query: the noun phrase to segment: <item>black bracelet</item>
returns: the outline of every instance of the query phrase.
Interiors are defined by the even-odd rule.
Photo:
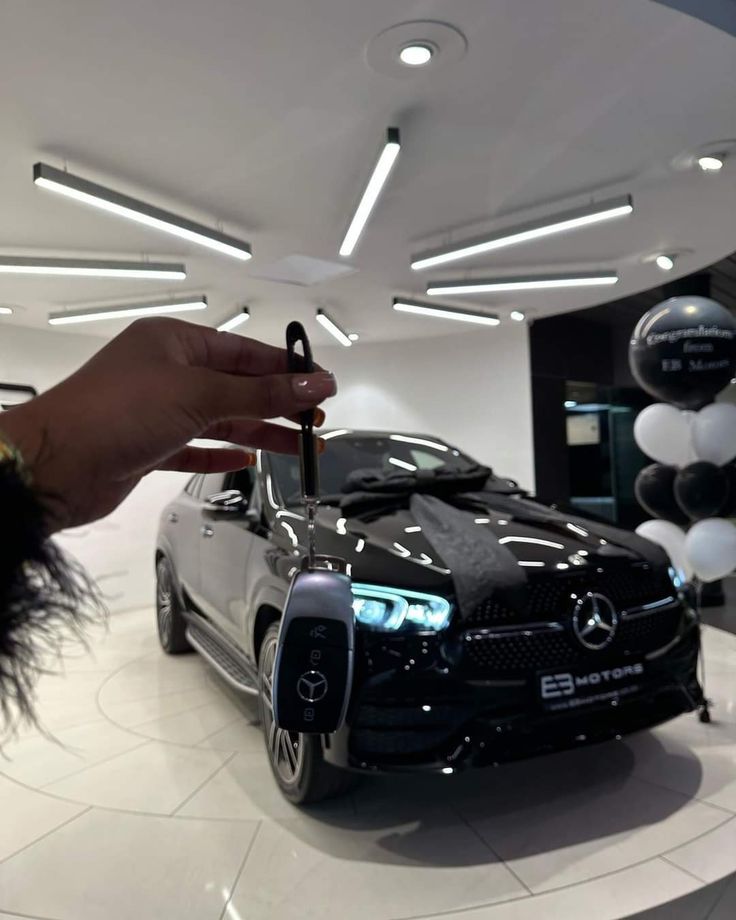
[[[0,545],[0,729],[4,722],[6,736],[22,722],[38,724],[34,709],[35,685],[40,674],[47,672],[71,641],[84,641],[83,628],[106,614],[98,589],[81,567],[65,557],[61,550],[46,534],[46,513],[43,501],[34,491],[19,453],[4,440],[0,440],[0,525],[4,532]]]

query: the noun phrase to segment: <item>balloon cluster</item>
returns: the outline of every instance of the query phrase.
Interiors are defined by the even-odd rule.
[[[634,437],[641,450],[656,462],[639,472],[634,489],[640,505],[655,518],[637,527],[637,533],[661,545],[687,580],[696,574],[704,583],[722,578],[736,568],[736,527],[727,518],[736,515],[736,405],[712,402],[714,397],[736,376],[736,324],[730,312],[708,297],[672,297],[645,313],[635,328],[629,351],[631,370],[640,385],[650,394],[665,401],[644,408],[634,424]],[[687,533],[682,528],[690,523]]]

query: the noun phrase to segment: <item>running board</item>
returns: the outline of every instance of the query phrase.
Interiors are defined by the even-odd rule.
[[[186,631],[186,637],[190,644],[218,673],[228,684],[238,691],[253,695],[258,695],[258,688],[247,668],[219,637],[210,630],[197,623],[190,622]]]

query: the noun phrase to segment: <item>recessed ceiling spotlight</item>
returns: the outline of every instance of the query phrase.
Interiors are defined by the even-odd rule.
[[[5,306],[0,306],[0,315],[12,315],[13,311],[11,307]]]
[[[368,67],[380,74],[401,80],[422,78],[426,70],[437,71],[441,68],[448,68],[459,62],[466,53],[468,40],[456,27],[446,23],[430,20],[411,20],[391,26],[369,40],[364,51],[364,58]]]
[[[178,299],[171,298],[159,300],[154,302],[131,304],[115,307],[101,307],[83,310],[65,311],[50,313],[48,319],[49,325],[58,325],[73,324],[104,320],[124,319],[152,315],[193,311],[207,308],[207,300],[205,296],[190,297]]]
[[[247,243],[139,200],[42,163],[35,163],[33,171],[34,181],[36,185],[120,216],[242,260],[251,259],[251,247]]]
[[[670,271],[674,268],[676,256],[668,254],[660,254],[655,257],[655,263],[660,270],[665,271]]]
[[[355,342],[359,340],[359,334],[355,333],[349,333],[348,336],[351,342]]]
[[[404,65],[412,67],[419,67],[427,64],[432,58],[435,52],[435,48],[431,45],[425,42],[418,42],[406,45],[402,48],[399,54],[399,58]]]
[[[510,319],[517,322],[522,322],[525,318],[525,313],[521,311],[517,310],[513,310],[510,314]]]
[[[239,311],[221,324],[217,326],[217,331],[231,331],[249,320],[250,316],[248,307],[242,307]]]
[[[634,211],[631,197],[626,195],[552,215],[547,217],[470,239],[461,240],[449,246],[419,253],[412,256],[411,266],[415,271],[454,261],[482,254],[487,252],[587,226],[630,214]]]
[[[341,344],[346,347],[352,346],[352,340],[344,330],[321,309],[317,309],[316,320]]]
[[[393,298],[393,309],[397,311],[431,317],[494,326],[499,325],[500,321],[496,315],[455,308],[456,307],[431,305],[403,298]]]
[[[724,160],[722,156],[714,155],[704,155],[697,158],[697,164],[702,171],[707,172],[716,172],[721,170],[724,164]]]

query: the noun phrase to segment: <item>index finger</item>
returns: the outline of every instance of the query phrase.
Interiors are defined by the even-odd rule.
[[[209,327],[187,324],[186,339],[191,365],[240,376],[259,376],[285,373],[289,371],[286,350],[229,332],[219,332]],[[315,363],[315,372],[323,369]]]

